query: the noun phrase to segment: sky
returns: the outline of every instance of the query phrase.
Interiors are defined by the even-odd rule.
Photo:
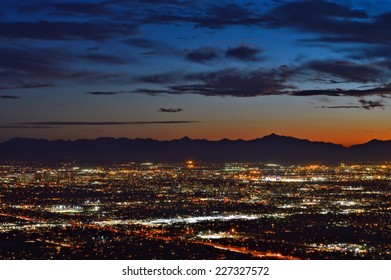
[[[0,8],[0,143],[16,136],[49,139],[92,139],[100,137],[152,138],[162,140],[176,139],[187,136],[193,139],[256,139],[272,133],[305,139],[337,143],[347,146],[366,142],[372,139],[391,140],[391,47],[391,1],[372,0],[342,1],[250,0],[240,1],[168,0],[38,1],[12,0],[2,4]]]

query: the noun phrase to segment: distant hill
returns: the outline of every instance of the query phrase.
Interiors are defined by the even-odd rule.
[[[199,140],[193,140],[186,137],[177,140],[161,141],[151,139],[99,138],[92,140],[79,140],[71,141],[59,140],[51,141],[38,139],[20,138],[14,138],[0,145],[0,161],[13,160],[19,160],[49,162],[66,162],[75,161],[83,163],[102,163],[140,161],[158,161],[181,162],[189,159],[207,162],[270,162],[286,164],[296,164],[313,163],[336,164],[343,162],[358,162],[356,163],[387,161],[391,160],[391,141],[373,140],[364,144],[347,147],[333,143],[317,142],[272,134],[264,137],[252,140],[230,140],[224,139],[219,141]]]

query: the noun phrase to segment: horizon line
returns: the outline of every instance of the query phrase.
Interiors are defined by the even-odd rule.
[[[348,148],[353,146],[365,144],[374,141],[391,141],[391,139],[386,140],[382,140],[375,138],[365,142],[353,144],[348,146],[343,144],[326,141],[318,140],[312,140],[305,138],[301,138],[274,133],[270,133],[257,138],[248,139],[236,138],[238,139],[224,138],[214,140],[202,138],[193,138],[186,136],[179,138],[175,138],[171,139],[163,140],[147,137],[137,137],[133,138],[125,137],[101,136],[94,138],[87,138],[65,139],[60,138],[52,139],[39,138],[27,137],[22,137],[16,136],[2,142],[0,142],[0,145],[5,143],[14,139],[26,139],[39,140],[43,140],[51,142],[58,141],[70,141],[74,142],[75,141],[88,140],[92,141],[104,138],[114,139],[119,140],[119,139],[136,140],[151,140],[161,142],[177,141],[187,139],[194,141],[202,141],[217,142],[226,140],[231,141],[252,141],[261,139],[273,136],[289,138],[295,138],[293,139],[308,141],[314,143],[321,143],[339,145]]]

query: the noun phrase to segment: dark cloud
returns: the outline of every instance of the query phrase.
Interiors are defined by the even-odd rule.
[[[389,43],[391,40],[391,31],[389,27],[391,23],[391,12],[375,15],[371,15],[363,10],[352,9],[349,5],[345,5],[329,1],[298,1],[296,2],[288,2],[279,6],[272,11],[267,19],[269,28],[284,27],[297,29],[306,32],[312,32],[318,36],[307,41],[335,43],[349,42],[378,44],[383,43]]]
[[[19,123],[20,125],[45,126],[102,126],[123,125],[137,125],[158,124],[177,124],[196,123],[200,121],[192,121],[194,120],[187,121],[179,120],[177,121],[144,121],[122,122],[78,122],[80,121],[74,122],[60,122],[56,121],[40,122],[35,122]]]
[[[291,93],[292,96],[320,96],[324,95],[325,96],[343,96],[345,95],[345,91],[341,89],[327,89],[325,90],[302,90]]]
[[[160,51],[148,51],[146,52],[141,53],[141,55],[147,56],[160,55],[163,53]]]
[[[283,94],[288,89],[292,89],[292,86],[286,84],[287,79],[293,74],[292,70],[285,65],[280,68],[268,71],[263,70],[245,71],[239,71],[234,69],[230,69],[206,73],[189,74],[184,76],[185,81],[181,84],[171,85],[161,90],[141,89],[134,90],[135,92],[147,94],[152,94],[156,95],[163,94],[195,94],[207,96],[224,96],[245,97],[249,97],[265,95]]]
[[[253,47],[244,45],[241,45],[236,47],[230,48],[224,51],[213,47],[205,47],[189,51],[186,55],[186,59],[196,62],[200,63],[204,63],[215,60],[221,58],[221,54],[224,53],[226,58],[231,58],[243,61],[257,61],[260,59],[256,56],[261,52],[261,49],[257,47]]]
[[[19,9],[20,12],[31,13],[43,12],[49,15],[56,16],[85,16],[96,19],[110,19],[119,22],[131,22],[136,25],[149,24],[169,24],[186,23],[194,25],[195,27],[218,28],[222,28],[229,25],[258,25],[264,21],[261,14],[250,8],[246,4],[242,5],[232,3],[230,4],[211,4],[207,2],[203,3],[199,1],[191,0],[136,0],[132,1],[116,0],[108,0],[96,3],[76,2],[68,2],[56,3],[48,2],[35,5],[25,5]]]
[[[124,92],[125,91],[94,91],[92,92],[87,92],[86,94],[99,96],[100,95],[104,96],[107,95],[105,96],[117,95]]]
[[[307,31],[311,31],[328,34],[342,34],[349,35],[351,32],[355,34],[364,23],[356,19],[364,19],[369,17],[364,11],[354,10],[347,6],[336,3],[325,1],[297,1],[295,2],[287,2],[275,8],[271,13],[269,19],[271,28],[276,27],[292,27]],[[344,28],[341,28],[342,23]]]
[[[74,2],[52,3],[44,3],[36,5],[28,5],[20,7],[19,10],[20,12],[29,13],[35,12],[46,11],[51,14],[68,16],[73,15],[77,15],[97,17],[111,15],[112,13],[111,9],[106,5],[102,2],[98,3]]]
[[[229,4],[225,5],[214,5],[209,8],[204,16],[205,17],[194,18],[194,22],[197,24],[195,25],[201,27],[214,28],[222,28],[228,26],[237,25],[254,26],[264,22],[263,16],[255,11],[246,7],[235,4]]]
[[[161,4],[178,5],[187,5],[192,4],[196,2],[196,0],[139,0],[137,1],[143,4]]]
[[[80,84],[91,84],[92,82],[97,83],[105,84],[109,82],[110,83],[126,83],[128,77],[125,75],[117,73],[103,72],[101,72],[90,70],[73,71],[69,70],[69,72],[64,75],[60,78],[67,80],[72,80],[70,81],[76,82]]]
[[[330,109],[359,109],[363,108],[361,106],[347,105],[342,105],[340,106],[322,106],[316,107],[314,108]]]
[[[117,0],[106,0],[94,3],[61,1],[41,1],[37,4],[24,4],[20,11],[31,13],[30,22],[21,20],[24,15],[15,18],[15,22],[0,21],[0,37],[6,42],[18,42],[11,47],[0,47],[0,89],[16,89],[52,86],[59,84],[65,80],[84,84],[95,83],[128,84],[130,82],[155,84],[151,89],[142,84],[138,90],[121,91],[93,91],[86,93],[92,95],[112,95],[135,92],[152,95],[169,94],[196,94],[208,96],[235,96],[242,97],[274,94],[300,96],[320,95],[333,96],[356,96],[389,95],[388,86],[379,86],[389,82],[391,62],[388,44],[391,39],[391,13],[371,14],[337,1],[276,1],[269,3],[268,8],[262,4],[218,3],[178,0],[159,0],[133,1]],[[372,43],[372,47],[348,50],[348,55],[353,61],[332,60],[295,61],[302,64],[295,68],[287,67],[276,69],[232,69],[203,73],[189,73],[179,71],[132,78],[128,73],[111,73],[95,64],[122,65],[133,61],[127,55],[122,56],[102,50],[106,43],[130,45],[130,51],[138,51],[132,47],[146,49],[144,54],[160,54],[168,50],[193,62],[202,63],[219,60],[235,59],[246,62],[259,61],[262,49],[256,46],[242,45],[226,48],[203,47],[179,52],[161,42],[157,37],[152,40],[141,37],[136,31],[144,24],[183,24],[201,28],[215,29],[238,26],[274,29],[279,28],[291,28],[312,34],[317,41],[351,42]],[[298,84],[297,75],[303,83],[308,81],[325,84],[350,83],[369,84],[375,88],[364,90],[353,89],[349,90],[337,89],[299,91],[291,84]],[[72,40],[84,40],[82,49],[94,50],[82,54],[78,48],[57,47]],[[62,42],[43,42],[34,40],[34,45],[26,46],[27,38]],[[353,60],[362,58],[377,60],[365,63]],[[34,21],[33,18],[46,18],[47,21],[40,20]],[[44,14],[58,16],[39,16]],[[217,30],[206,30],[213,33]]]
[[[65,74],[65,70],[60,67],[60,61],[63,61],[63,52],[58,50],[43,48],[42,49],[25,47],[26,48],[12,48],[0,47],[0,65],[1,69],[10,71],[22,76],[23,74],[27,74],[26,76],[38,77],[40,76],[47,77],[60,76]],[[36,82],[25,83],[28,84],[41,84]]]
[[[376,101],[360,99],[358,100],[360,104],[361,105],[350,105],[330,106],[320,106],[315,108],[332,109],[361,109],[370,110],[378,108],[384,109],[385,105],[383,101]]]
[[[110,82],[119,83],[128,82],[129,78],[126,74],[106,72],[104,68],[100,68],[92,67],[88,65],[91,70],[87,69],[80,69],[80,67],[72,67],[69,62],[82,61],[78,54],[74,54],[70,50],[62,48],[31,48],[27,47],[16,47],[12,48],[0,47],[0,82],[2,85],[0,89],[12,89],[53,87],[65,80],[80,83],[106,83]],[[120,64],[119,58],[108,56],[96,56],[87,54],[84,59],[99,61],[103,61]]]
[[[158,112],[173,113],[175,113],[183,111],[183,109],[181,108],[159,108]]]
[[[47,3],[35,5],[26,5],[19,10],[30,13],[44,12],[50,14],[79,17],[84,16],[91,17],[97,21],[87,23],[83,20],[76,22],[59,22],[11,23],[8,33],[0,28],[0,33],[9,37],[22,37],[55,40],[73,39],[104,40],[120,35],[124,36],[133,34],[135,30],[134,26],[140,26],[144,24],[189,24],[199,28],[219,29],[231,26],[244,26],[248,27],[257,26],[271,28],[293,28],[306,32],[311,32],[317,37],[315,41],[336,42],[357,42],[372,43],[387,42],[391,41],[390,20],[390,12],[372,16],[364,10],[357,10],[346,4],[342,4],[335,1],[275,1],[271,6],[261,2],[257,5],[230,3],[211,4],[207,2],[164,0],[166,1],[149,0],[145,1],[131,1],[131,7],[127,1],[103,1],[96,3],[77,2]],[[137,39],[128,43],[140,47],[152,48],[150,42]],[[26,35],[20,30],[27,26],[31,29],[31,35]],[[58,30],[59,34],[53,34],[53,30]],[[275,7],[271,10],[264,6]],[[125,24],[130,22],[130,26]],[[42,30],[41,34],[37,30]]]
[[[22,84],[14,86],[0,86],[0,90],[18,89],[25,89],[40,88],[44,88],[53,87],[54,85],[55,84],[45,83],[30,83],[32,84],[26,83],[28,84]]]
[[[119,65],[123,64],[127,64],[129,63],[129,59],[127,58],[104,54],[85,54],[77,56],[81,59],[96,63],[109,64],[119,64]]]
[[[77,14],[93,16],[106,16],[112,14],[112,12],[109,8],[109,7],[102,5],[98,3],[92,3],[72,2],[70,3],[62,3],[54,4],[53,7],[57,12],[58,13],[62,13],[66,15],[72,15]]]
[[[172,83],[177,81],[183,77],[183,73],[175,72],[168,72],[170,73],[165,73],[138,77],[136,80],[139,82],[146,83],[161,84]]]
[[[348,6],[328,1],[294,1],[292,2],[286,2],[277,7],[273,10],[271,19],[273,19],[275,24],[287,24],[294,26],[319,29],[328,27],[321,25],[328,21],[335,19],[352,19],[350,18],[361,19],[368,18],[366,11],[352,9]],[[309,22],[314,23],[314,26],[304,26]]]
[[[372,14],[363,9],[352,8],[352,2],[322,1],[274,1],[272,5],[251,5],[233,3],[229,4],[218,4],[200,5],[196,2],[187,4],[185,10],[179,7],[167,9],[157,3],[155,8],[142,8],[136,13],[140,15],[136,23],[143,24],[190,24],[199,28],[219,29],[234,26],[241,26],[250,27],[254,26],[265,27],[269,29],[284,28],[289,28],[312,34],[315,38],[305,39],[309,42],[321,42],[332,43],[353,42],[379,44],[389,43],[391,39],[391,19],[391,13]],[[264,6],[272,7],[265,10]]]
[[[381,59],[390,60],[391,58],[391,50],[388,45],[384,44],[380,44],[378,45],[369,45],[364,48],[363,47],[343,48],[339,49],[338,51],[346,53],[349,58],[357,60],[368,60]]]
[[[124,41],[124,43],[125,43],[132,46],[140,48],[153,49],[154,49],[162,43],[159,43],[159,42],[147,39],[139,38],[132,38]]]
[[[295,91],[290,94],[290,95],[295,96],[352,96],[357,97],[370,96],[391,97],[391,85],[389,84],[387,85],[381,86],[363,90],[351,89],[339,89],[313,90],[307,90]]]
[[[20,97],[19,96],[5,95],[0,95],[0,99],[12,99],[10,100],[20,99]]]
[[[314,33],[315,41],[332,42],[340,42],[387,43],[391,41],[390,18],[391,13],[386,13],[375,15],[367,13],[364,9],[360,10],[352,8],[348,3],[344,4],[333,1],[275,1],[270,5],[263,3],[259,5],[250,5],[233,3],[201,5],[195,1],[185,5],[186,9],[181,7],[167,8],[162,4],[155,3],[155,7],[141,8],[137,11],[138,23],[145,24],[190,24],[199,28],[219,29],[234,26],[243,26],[248,27],[257,26],[271,29],[280,28],[293,28],[300,31]],[[272,9],[264,9],[265,5]]]
[[[242,45],[242,46],[235,47],[233,48],[229,48],[226,52],[226,57],[238,59],[244,61],[256,61],[260,59],[256,56],[261,52],[261,49],[249,46]]]
[[[137,93],[144,94],[152,96],[158,96],[163,94],[170,93],[169,91],[164,89],[160,90],[151,89],[145,88],[139,88],[135,90],[132,92]]]
[[[0,125],[0,128],[5,129],[49,129],[56,128],[58,127],[52,126],[36,126],[20,125]]]
[[[385,28],[390,25],[387,13],[375,18],[371,21],[369,15],[363,10],[352,9],[348,5],[344,5],[329,1],[296,1],[294,2],[282,1],[275,3],[276,7],[271,10],[263,10],[262,6],[242,5],[234,3],[220,4],[213,4],[205,6],[199,5],[196,2],[186,5],[187,9],[164,9],[163,5],[156,4],[156,9],[144,9],[137,14],[144,14],[140,19],[141,23],[154,24],[187,23],[199,27],[215,29],[224,28],[230,26],[265,26],[269,28],[278,28],[283,27],[294,28],[305,31],[310,31],[318,33],[322,35],[343,39],[346,34],[349,37],[357,37],[365,40],[366,35],[370,35],[369,31],[375,28],[380,29],[373,35],[377,38],[382,33],[391,34]],[[364,36],[362,32],[366,33]]]
[[[385,77],[384,70],[380,68],[375,65],[367,64],[358,64],[353,62],[328,60],[322,61],[319,60],[308,63],[307,68],[336,77],[340,78],[347,82],[357,82],[361,83],[376,82],[383,81]]]
[[[129,46],[137,48],[149,50],[140,54],[144,55],[154,55],[175,54],[177,51],[174,47],[169,44],[165,43],[161,41],[147,39],[137,37],[139,38],[132,38],[124,40],[123,43]]]
[[[385,105],[382,101],[376,101],[360,99],[359,101],[363,109],[370,110],[376,108],[381,108],[383,109]]]
[[[255,26],[259,25],[265,21],[262,15],[254,10],[237,4],[231,3],[233,4],[211,5],[206,7],[202,7],[195,5],[185,10],[183,9],[159,9],[149,10],[145,12],[142,22],[146,24],[155,24],[186,23],[194,25],[196,27],[200,27],[214,29],[220,29],[229,26],[241,25],[250,26]]]
[[[118,23],[112,21],[108,22],[82,22],[60,21],[56,22],[46,21],[37,21],[35,22],[0,22],[0,38],[23,38],[49,40],[81,40],[104,41],[108,39],[120,36],[125,36],[134,35],[136,31],[135,27],[132,24]]]
[[[209,47],[203,47],[205,48],[201,48],[193,50],[187,53],[186,57],[188,60],[200,63],[204,63],[209,61],[218,59],[219,57],[219,50],[215,48]]]

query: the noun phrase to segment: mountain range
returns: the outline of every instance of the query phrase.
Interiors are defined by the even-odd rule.
[[[200,140],[194,140],[187,137],[175,140],[161,141],[150,139],[104,138],[98,138],[94,140],[48,140],[24,138],[15,138],[0,144],[0,161],[13,161],[64,162],[97,163],[158,161],[159,162],[179,162],[190,160],[209,162],[256,162],[290,164],[298,164],[319,163],[324,164],[355,163],[369,163],[382,162],[391,160],[391,141],[372,140],[366,143],[347,147],[337,144],[313,141],[272,134],[253,140],[233,140],[223,139],[218,141]]]

